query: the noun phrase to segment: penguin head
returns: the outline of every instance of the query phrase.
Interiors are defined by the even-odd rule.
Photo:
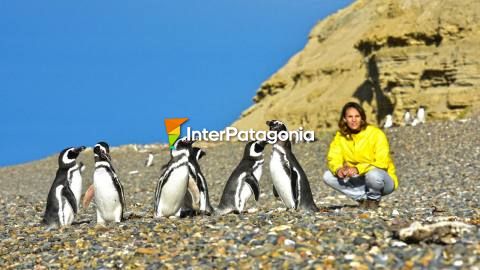
[[[98,142],[95,146],[94,149],[94,151],[96,147],[97,149],[97,146],[101,149],[108,154],[109,154],[109,146],[107,142],[102,141]]]
[[[71,147],[63,149],[59,155],[58,162],[60,167],[71,167],[75,165],[76,163],[76,159],[82,151],[86,149],[85,145],[80,147]]]
[[[285,124],[281,121],[277,120],[271,120],[266,122],[266,123],[269,127],[270,131],[276,133],[277,135],[277,137],[280,132],[287,132],[287,128]],[[283,145],[287,144],[287,141],[279,140],[278,136],[276,141],[269,139],[269,143],[273,143],[275,142],[281,145]]]
[[[251,141],[253,142],[248,142],[245,147],[244,154],[244,159],[259,159],[263,158],[263,151],[268,142],[266,141]]]
[[[99,161],[106,161],[110,162],[111,160],[111,158],[109,154],[109,145],[105,142],[101,141],[103,142],[98,142],[94,147],[94,157],[96,162]]]
[[[196,141],[190,140],[186,137],[182,137],[182,138],[177,139],[171,150],[171,155],[173,156],[177,156],[183,154],[189,155],[191,148],[192,150],[192,144]]]
[[[286,125],[281,121],[277,120],[271,120],[266,122],[266,123],[269,127],[270,131],[274,131],[278,132],[283,131],[287,131]]]

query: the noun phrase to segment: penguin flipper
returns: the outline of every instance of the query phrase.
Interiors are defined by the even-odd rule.
[[[299,180],[298,182],[299,175],[295,169],[291,171],[292,174],[290,180],[291,178],[291,185],[292,193],[294,200],[295,206],[295,208],[296,210],[299,204],[298,196],[299,198],[298,190]]]
[[[193,147],[193,154],[195,155],[193,155],[198,162],[202,157],[206,155],[206,152],[201,149],[202,148],[197,147]]]
[[[63,187],[62,192],[62,196],[65,197],[71,206],[73,210],[74,214],[77,214],[78,208],[77,210],[77,205],[75,196],[72,191],[68,185],[67,185]]]
[[[192,170],[189,165],[189,172],[190,174],[195,180],[196,185],[200,192],[205,192],[204,184],[203,183],[204,179],[202,179],[198,172]]]
[[[291,169],[289,161],[285,158],[284,158],[281,163],[284,170],[289,177],[291,180],[292,178],[292,169]]]
[[[156,215],[158,209],[158,205],[160,201],[162,186],[163,188],[164,176],[162,176],[158,181],[156,186],[155,193],[154,211],[155,215]]]
[[[123,222],[124,218],[124,212],[126,212],[125,199],[125,197],[123,187],[117,176],[115,172],[113,171],[112,177],[113,181],[113,183],[119,195],[120,202],[122,207],[121,215],[121,219]]]
[[[260,192],[259,191],[259,186],[258,182],[253,174],[248,174],[244,179],[245,183],[247,183],[251,189],[254,195],[255,201],[258,201]]]

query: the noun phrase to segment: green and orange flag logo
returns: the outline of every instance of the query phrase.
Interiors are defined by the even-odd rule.
[[[169,118],[171,119],[166,119],[164,120],[168,137],[170,149],[173,149],[175,141],[180,137],[181,130],[180,127],[182,124],[188,120],[188,118]]]

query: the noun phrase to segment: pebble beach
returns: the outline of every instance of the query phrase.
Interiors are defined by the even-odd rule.
[[[169,159],[168,147],[160,144],[146,145],[129,145],[112,148],[111,153],[113,164],[124,187],[127,209],[127,221],[100,226],[95,225],[95,205],[79,209],[74,225],[49,231],[40,223],[45,209],[47,195],[57,169],[57,156],[21,165],[0,168],[0,269],[176,269],[180,268],[289,269],[480,269],[480,131],[480,116],[475,116],[464,120],[441,122],[428,122],[419,126],[397,127],[386,130],[399,180],[399,188],[381,201],[379,209],[360,209],[356,202],[327,187],[321,178],[326,169],[326,154],[334,132],[317,134],[316,142],[293,144],[293,150],[309,179],[315,202],[322,210],[317,213],[307,213],[288,210],[273,195],[268,165],[272,146],[267,146],[258,203],[251,198],[247,204],[248,212],[239,215],[209,216],[153,219],[153,203],[155,187],[162,167]],[[215,208],[220,199],[225,183],[242,156],[244,143],[199,143],[194,143],[206,151],[206,155],[199,163],[208,183],[211,203]],[[420,240],[404,240],[399,235],[399,231],[415,222],[427,225],[442,222],[457,222],[467,225],[469,229],[460,233],[437,232]],[[84,191],[92,183],[93,169],[93,155],[91,145],[79,158],[86,166],[83,176]],[[154,155],[153,166],[144,166],[150,152]]]

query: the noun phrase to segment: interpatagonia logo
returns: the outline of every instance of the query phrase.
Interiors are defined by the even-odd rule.
[[[181,131],[180,126],[188,120],[188,118],[169,118],[171,119],[166,119],[164,120],[169,142],[170,149],[173,149],[173,146],[175,142],[180,136]]]

